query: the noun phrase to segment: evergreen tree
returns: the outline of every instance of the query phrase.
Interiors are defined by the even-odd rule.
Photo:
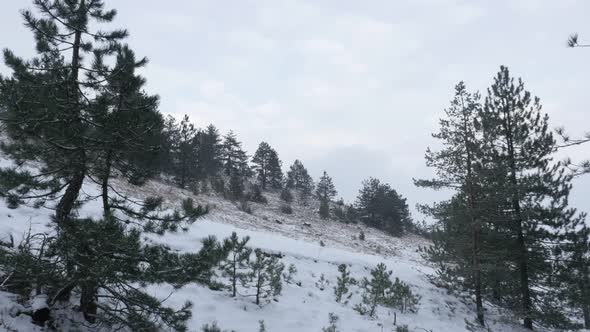
[[[581,313],[580,315],[586,329],[590,328],[590,228],[586,225],[584,213],[576,217],[572,217],[559,237],[560,243],[555,249],[556,262],[555,267],[555,276],[552,280],[552,287],[558,291],[556,299],[562,303],[566,303],[574,309],[576,313]],[[568,328],[573,328],[573,326],[565,326]]]
[[[550,252],[542,243],[551,239],[549,230],[562,226],[566,209],[571,177],[565,174],[561,164],[553,162],[553,153],[556,147],[556,142],[548,128],[548,116],[542,113],[539,98],[533,98],[529,92],[524,89],[524,84],[521,79],[515,82],[507,68],[502,66],[488,92],[483,108],[480,114],[484,141],[488,144],[485,152],[491,176],[486,180],[496,193],[499,200],[503,200],[502,223],[493,225],[508,233],[510,240],[504,245],[512,249],[514,254],[509,256],[517,268],[520,312],[524,318],[524,328],[532,329],[536,306],[541,300],[541,294],[538,290],[543,284],[551,267],[548,263]]]
[[[355,310],[362,314],[367,314],[371,317],[373,317],[376,311],[377,305],[385,303],[387,299],[386,296],[386,292],[392,285],[390,278],[392,272],[387,270],[386,266],[382,263],[381,263],[376,266],[376,268],[371,270],[371,280],[365,277],[362,281],[361,286],[363,290],[362,298],[362,302],[355,307]]]
[[[248,157],[246,153],[242,148],[242,143],[238,141],[236,135],[231,131],[223,137],[222,150],[222,160],[224,173],[229,176],[233,174],[246,178],[251,176],[251,171],[248,165]]]
[[[199,169],[202,177],[207,178],[217,176],[222,167],[223,149],[221,142],[221,138],[218,130],[214,125],[210,124],[205,130],[199,131],[198,135],[199,145]]]
[[[416,185],[435,189],[448,188],[461,192],[452,199],[464,199],[465,202],[459,203],[466,213],[461,214],[464,219],[456,219],[459,215],[449,211],[436,211],[437,208],[453,209],[456,204],[438,204],[431,208],[422,210],[438,217],[445,216],[441,222],[460,223],[460,227],[447,226],[439,228],[447,232],[433,238],[438,246],[437,240],[449,242],[454,242],[439,247],[447,250],[446,260],[464,259],[460,262],[453,262],[456,268],[463,268],[465,263],[472,265],[468,280],[473,280],[473,285],[469,288],[474,290],[476,305],[477,320],[483,327],[484,319],[481,273],[481,252],[480,243],[483,206],[481,194],[481,185],[478,179],[479,163],[481,156],[482,143],[476,129],[478,122],[477,117],[481,107],[478,94],[472,94],[467,91],[464,83],[460,82],[455,87],[455,96],[449,108],[445,109],[445,117],[439,121],[440,130],[432,136],[438,139],[443,143],[443,148],[439,151],[433,151],[427,148],[426,157],[427,166],[436,168],[438,178],[431,180],[421,180],[415,181]],[[453,233],[449,230],[456,230],[463,233],[460,241]],[[462,256],[462,252],[471,252],[469,261]],[[456,250],[452,252],[447,252],[452,248]]]
[[[327,327],[322,328],[322,332],[338,332],[337,326],[338,320],[339,322],[339,317],[333,313],[329,313],[329,326]]]
[[[307,197],[312,193],[314,185],[313,180],[304,166],[299,160],[295,160],[289,171],[287,172],[287,176],[286,187],[290,189],[298,190],[303,197]]]
[[[261,300],[266,299],[272,296],[277,296],[281,294],[282,288],[282,274],[284,266],[278,259],[277,257],[266,254],[261,249],[256,249],[254,252],[255,258],[250,261],[250,269],[248,281],[243,284],[244,287],[249,288],[254,288],[254,293],[251,295],[255,297],[255,303],[260,306]]]
[[[241,177],[236,173],[232,173],[232,174],[229,181],[229,188],[231,195],[232,199],[239,199],[243,196],[244,188],[243,178]]]
[[[263,189],[266,190],[268,186],[275,189],[280,189],[282,186],[283,173],[282,175],[281,164],[277,153],[267,142],[261,142],[252,159],[253,167],[252,167],[256,174],[259,182]]]
[[[384,230],[393,235],[398,236],[402,235],[404,231],[411,229],[412,224],[409,210],[405,198],[401,197],[398,193],[387,184],[383,184],[377,179],[371,178],[363,182],[363,187],[359,192],[356,203],[358,209],[362,216],[363,221],[368,225],[376,228]]]
[[[194,207],[191,200],[182,201],[183,213],[176,210],[164,215],[161,210],[162,198],[149,198],[142,202],[133,202],[119,195],[112,197],[108,180],[113,169],[130,179],[138,175],[154,172],[148,164],[161,129],[161,116],[157,111],[157,98],[140,92],[143,81],[133,70],[145,64],[144,60],[137,61],[132,51],[120,42],[128,33],[124,30],[92,32],[95,23],[111,22],[117,11],[104,9],[103,2],[98,0],[34,0],[33,4],[42,15],[39,19],[30,11],[23,11],[24,22],[35,34],[37,57],[27,62],[8,50],[4,52],[5,62],[12,71],[11,77],[0,77],[0,119],[10,139],[1,146],[3,150],[18,166],[0,169],[0,192],[12,204],[39,199],[56,203],[52,234],[48,234],[51,244],[44,257],[52,270],[48,278],[36,280],[35,290],[48,295],[48,307],[51,311],[58,302],[69,303],[71,294],[76,293],[83,316],[89,321],[140,330],[152,329],[164,325],[176,330],[185,330],[184,323],[190,316],[187,305],[178,312],[161,306],[160,302],[130,284],[145,282],[172,282],[186,276],[182,274],[168,275],[165,271],[186,268],[193,271],[207,265],[203,255],[177,256],[162,247],[141,247],[139,239],[140,228],[127,229],[127,224],[143,226],[143,230],[160,233],[177,228],[181,220],[193,221],[205,212],[201,207]],[[104,221],[78,220],[74,213],[87,197],[80,197],[82,186],[88,177],[103,186]],[[182,263],[196,257],[202,262],[190,262],[196,267],[189,269]],[[153,270],[162,259],[168,263],[164,270]],[[113,254],[113,250],[124,251],[123,258]],[[92,53],[87,62],[84,55]],[[158,253],[159,257],[145,255]],[[39,166],[27,168],[31,163]],[[109,303],[98,302],[105,298]],[[115,209],[122,213],[111,213]],[[144,271],[146,265],[152,267]]]
[[[287,203],[291,203],[293,200],[293,196],[289,188],[284,187],[281,191],[280,196],[281,200],[282,200]]]
[[[122,46],[117,52],[115,67],[111,69],[98,61],[94,62],[92,67],[93,71],[89,73],[89,81],[100,93],[90,106],[93,110],[92,121],[97,127],[94,144],[99,143],[99,146],[92,146],[96,152],[89,170],[100,181],[104,213],[110,213],[109,194],[109,180],[114,173],[125,177],[134,184],[140,184],[159,170],[158,158],[162,136],[163,120],[161,114],[157,111],[158,97],[146,95],[142,90],[145,80],[141,77],[135,74],[135,69],[142,66],[147,62],[146,58],[136,61],[133,51],[126,46]],[[106,81],[101,82],[104,76]]]
[[[234,231],[229,238],[225,240],[223,245],[224,249],[228,254],[228,257],[222,267],[224,274],[229,277],[231,284],[232,297],[235,297],[237,293],[237,288],[238,282],[243,283],[245,282],[248,275],[248,270],[249,262],[252,249],[246,246],[249,240],[248,236],[244,237],[240,240]]]
[[[337,284],[334,288],[335,298],[336,298],[336,302],[340,302],[345,295],[349,292],[349,286],[356,283],[355,279],[351,277],[346,264],[341,264],[337,267],[340,274],[337,278]]]
[[[198,131],[190,121],[188,115],[185,115],[179,125],[172,121],[171,144],[172,144],[171,149],[173,169],[177,184],[182,188],[184,188],[190,183],[198,179],[199,155],[199,143],[197,140],[197,135]]]
[[[319,213],[321,218],[325,219],[329,218],[330,212],[329,202],[337,193],[337,192],[330,176],[324,171],[322,176],[319,181],[316,189],[316,193],[320,201],[320,206]]]
[[[334,198],[338,194],[333,183],[332,178],[328,175],[326,171],[324,171],[317,185],[316,191],[316,195],[322,200],[328,201]]]

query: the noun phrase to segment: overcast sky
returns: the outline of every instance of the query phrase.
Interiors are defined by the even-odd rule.
[[[425,147],[437,145],[430,135],[437,127],[437,120],[451,99],[454,85],[463,79],[470,90],[484,91],[501,65],[507,65],[514,76],[522,76],[529,90],[540,97],[552,127],[564,126],[574,135],[590,131],[589,117],[590,49],[567,49],[565,43],[570,32],[578,32],[590,42],[590,0],[516,0],[462,1],[458,0],[300,1],[267,0],[201,1],[105,0],[108,7],[116,6],[119,14],[115,25],[127,28],[131,34],[128,42],[138,55],[148,56],[151,64],[142,72],[148,81],[148,91],[161,95],[161,111],[179,117],[186,113],[200,127],[213,123],[223,132],[233,129],[251,154],[261,140],[267,141],[278,151],[285,169],[298,157],[316,178],[325,170],[333,177],[341,196],[350,201],[354,199],[363,179],[372,176],[388,182],[408,199],[410,204],[430,202],[444,195],[413,187],[412,178],[431,177],[433,172],[424,166]],[[32,36],[23,26],[18,11],[31,6],[28,0],[2,0],[0,7],[0,47],[13,49],[18,55],[29,56],[33,50]],[[572,203],[583,210],[590,211],[590,180],[589,176],[576,180]],[[566,152],[578,159],[590,156],[590,145]],[[7,69],[0,64],[0,73]]]

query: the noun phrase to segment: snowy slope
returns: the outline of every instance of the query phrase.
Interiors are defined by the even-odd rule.
[[[282,296],[261,307],[254,304],[252,297],[231,298],[226,291],[213,291],[201,285],[189,285],[177,291],[166,285],[149,285],[147,291],[165,300],[168,306],[180,307],[187,299],[194,303],[190,331],[199,331],[203,324],[218,321],[221,328],[243,332],[258,332],[258,321],[263,319],[269,332],[321,331],[328,323],[328,314],[332,312],[340,318],[339,331],[395,331],[393,324],[394,312],[381,307],[376,318],[372,319],[359,315],[352,307],[361,300],[359,290],[353,285],[353,296],[348,304],[335,303],[333,289],[338,274],[337,265],[341,263],[350,264],[351,275],[358,280],[368,275],[371,268],[382,261],[399,278],[412,286],[414,292],[422,297],[418,313],[397,314],[397,324],[408,324],[410,331],[465,332],[465,319],[473,320],[474,315],[470,301],[466,304],[430,283],[428,277],[435,272],[420,256],[417,249],[428,242],[418,237],[408,236],[400,239],[390,237],[378,231],[358,225],[347,225],[333,221],[323,221],[318,218],[314,204],[304,207],[294,204],[294,215],[284,215],[279,212],[278,194],[266,194],[270,204],[253,204],[253,214],[241,213],[234,203],[213,195],[194,195],[195,201],[211,206],[211,211],[207,216],[190,226],[187,231],[160,237],[150,235],[145,240],[164,243],[181,252],[197,251],[203,238],[211,234],[223,239],[235,231],[241,236],[251,236],[251,246],[282,253],[285,265],[294,264],[298,271],[294,279],[302,285],[285,284]],[[34,232],[44,231],[52,210],[23,206],[13,210],[6,208],[4,202],[0,202],[0,239],[6,240],[11,234],[17,242],[29,228]],[[0,330],[34,331],[40,329],[28,323],[28,316],[13,317],[15,303],[10,294],[0,292]],[[164,196],[171,205],[192,194],[158,182],[151,182],[139,189],[119,182],[118,188],[139,198],[157,193]],[[502,313],[488,307],[487,317],[492,331],[521,331],[509,313]],[[81,216],[100,217],[101,210],[99,201],[92,201],[85,204],[80,212]],[[315,285],[322,274],[331,283],[322,291]],[[86,184],[83,189],[85,194],[94,196],[98,191],[94,185]],[[366,233],[366,241],[356,239],[361,229]],[[311,227],[302,224],[311,222]]]

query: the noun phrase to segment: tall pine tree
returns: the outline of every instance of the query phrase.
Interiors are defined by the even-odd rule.
[[[443,148],[439,151],[433,151],[427,148],[426,157],[427,166],[436,168],[437,179],[415,181],[415,185],[436,189],[445,188],[458,191],[452,200],[464,200],[464,202],[449,202],[445,204],[438,204],[425,210],[435,217],[443,217],[441,223],[446,227],[440,228],[447,231],[441,236],[435,236],[433,241],[451,241],[456,243],[445,246],[440,244],[439,248],[446,251],[447,259],[452,260],[458,258],[463,260],[461,253],[470,252],[471,262],[467,261],[471,267],[471,272],[468,279],[473,281],[472,289],[475,295],[477,319],[480,324],[484,326],[484,315],[482,294],[481,267],[481,252],[480,243],[482,221],[480,216],[482,204],[480,182],[478,178],[479,163],[481,156],[482,143],[476,129],[478,125],[477,117],[481,107],[479,100],[479,94],[472,94],[467,91],[464,83],[460,82],[455,87],[455,96],[449,108],[445,109],[445,117],[439,121],[440,130],[432,136],[441,141]],[[456,213],[457,203],[466,212],[461,214]],[[454,267],[462,267],[461,262],[454,261]],[[463,245],[469,247],[458,249],[456,245]],[[455,230],[464,234],[453,234],[451,230]],[[440,209],[449,209],[441,212]],[[448,225],[453,222],[457,225]],[[456,235],[461,236],[460,241]]]
[[[542,288],[551,267],[548,263],[551,251],[543,243],[551,238],[548,229],[562,227],[570,186],[570,176],[565,174],[561,164],[553,160],[556,142],[549,129],[548,116],[542,113],[540,101],[525,90],[523,81],[519,78],[516,82],[510,75],[508,68],[502,66],[488,92],[480,115],[484,142],[488,145],[485,151],[486,166],[489,170],[488,185],[493,187],[498,197],[503,200],[502,218],[496,218],[502,222],[497,227],[505,231],[510,237],[510,241],[504,245],[511,247],[515,254],[511,256],[518,275],[518,287],[520,298],[516,304],[520,306],[520,312],[524,318],[524,326],[529,329],[533,329],[533,318],[538,315],[535,310],[542,299]]]
[[[270,187],[274,189],[279,189],[282,187],[283,175],[281,168],[281,162],[276,151],[266,142],[261,142],[252,159],[253,164],[252,168],[255,172],[258,180],[263,189]]]

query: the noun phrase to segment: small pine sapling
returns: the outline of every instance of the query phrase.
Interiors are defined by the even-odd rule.
[[[328,287],[330,282],[326,279],[324,274],[321,274],[321,275],[318,281],[315,283],[316,287],[322,291],[323,291]]]
[[[283,278],[286,283],[289,284],[293,283],[293,279],[297,272],[297,270],[294,264],[290,264],[287,269],[287,273],[283,273]]]
[[[333,313],[329,313],[329,326],[327,327],[322,328],[322,332],[338,332],[337,325],[338,320],[339,322],[339,317]]]
[[[397,326],[395,332],[410,332],[408,325],[399,325],[401,326]]]
[[[264,320],[259,320],[259,332],[267,332],[267,331]]]
[[[337,283],[334,289],[334,293],[336,298],[336,302],[340,302],[343,298],[349,291],[348,286],[356,283],[355,279],[351,278],[346,264],[340,264],[338,267],[338,271],[340,272],[340,276],[337,277]]]
[[[248,280],[242,285],[246,288],[254,288],[255,292],[251,296],[255,296],[255,304],[260,305],[262,299],[267,299],[271,297],[280,295],[282,288],[282,273],[284,269],[284,265],[280,262],[278,258],[264,253],[259,249],[254,250],[255,258],[249,262],[250,270]]]
[[[398,309],[401,313],[408,312],[414,313],[418,311],[417,307],[420,301],[420,296],[412,292],[408,284],[405,283],[398,278],[397,277],[387,292],[387,298],[385,304],[394,308]]]
[[[236,297],[238,282],[243,283],[248,276],[248,264],[252,249],[246,246],[249,240],[248,236],[244,237],[240,240],[234,231],[231,236],[224,240],[223,247],[228,256],[222,266],[223,274],[230,279],[230,288],[232,293],[232,297]]]
[[[392,272],[387,270],[386,265],[380,262],[375,269],[371,270],[371,280],[365,277],[362,282],[361,286],[363,290],[362,298],[362,302],[356,305],[354,309],[362,315],[368,314],[370,317],[374,317],[377,305],[385,303],[387,299],[386,292],[392,285],[390,278]]]

